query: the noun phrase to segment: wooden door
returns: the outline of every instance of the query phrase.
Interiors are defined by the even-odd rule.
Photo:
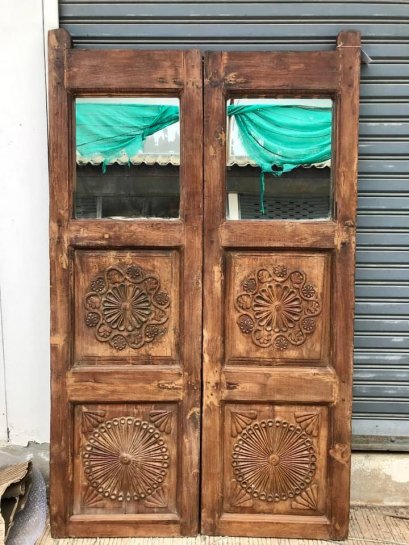
[[[198,531],[198,506],[201,350],[202,204],[202,90],[201,57],[198,51],[104,51],[71,49],[69,34],[58,29],[49,34],[50,102],[50,216],[52,404],[51,455],[51,524],[54,537],[82,536],[195,535]],[[74,216],[75,150],[74,101],[82,97],[126,97],[175,97],[180,100],[180,214],[174,219],[79,219]],[[129,199],[116,200],[126,209]]]
[[[344,539],[347,535],[349,507],[350,433],[354,295],[354,277],[359,66],[360,60],[359,33],[347,32],[339,34],[336,50],[323,52],[211,52],[205,60],[204,130],[205,208],[204,233],[204,373],[202,481],[202,530],[203,534]],[[254,97],[280,97],[329,98],[333,100],[332,213],[329,218],[317,220],[226,220],[226,100]]]

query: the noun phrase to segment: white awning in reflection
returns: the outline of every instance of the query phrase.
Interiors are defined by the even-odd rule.
[[[133,157],[129,158],[126,153],[115,158],[110,164],[128,165],[126,164],[139,165],[143,164],[150,165],[159,165],[164,166],[169,165],[180,166],[179,144],[180,140],[179,127],[178,123],[150,136],[145,140],[143,148],[140,152]],[[235,120],[230,118],[231,124],[228,132],[229,136],[228,141],[228,157],[227,166],[232,166],[236,165],[240,167],[251,166],[257,167],[257,163],[250,159],[246,154],[240,140]],[[84,157],[77,153],[77,165],[84,165],[88,164],[97,165],[103,164],[103,156],[90,158]],[[309,167],[313,167],[322,168],[331,166],[331,161],[323,162],[304,166]]]

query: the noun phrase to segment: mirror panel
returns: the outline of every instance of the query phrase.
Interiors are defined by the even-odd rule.
[[[76,177],[74,201],[74,218],[79,219],[125,219],[148,218],[179,218],[180,186],[179,178],[180,160],[180,143],[179,98],[132,98],[116,97],[114,98],[79,98],[75,99],[76,139]]]
[[[227,100],[227,173],[226,177],[227,185],[226,218],[232,220],[271,219],[298,220],[329,219],[332,215],[332,193],[331,170],[333,104],[331,99],[268,99],[264,98],[238,99]]]

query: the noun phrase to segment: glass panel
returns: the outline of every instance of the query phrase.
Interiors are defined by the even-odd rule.
[[[332,99],[230,99],[227,103],[227,220],[268,219],[304,220],[313,219],[327,219],[331,216],[332,204],[331,176],[332,130]]]
[[[76,219],[94,218],[121,219],[155,217],[160,218],[179,218],[180,183],[179,185],[180,148],[179,100],[175,98],[117,98],[78,98],[75,102],[76,124],[76,185],[74,199],[74,215]]]

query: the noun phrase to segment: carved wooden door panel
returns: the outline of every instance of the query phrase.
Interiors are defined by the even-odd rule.
[[[360,56],[358,33],[340,33],[336,51],[299,53],[217,52],[207,54],[205,65],[205,110],[204,333],[204,379],[202,479],[202,532],[206,534],[344,539],[348,526],[349,498],[351,389],[352,366],[359,66]],[[226,107],[266,104],[300,105],[300,98],[322,106],[321,100],[331,101],[327,111],[332,117],[332,148],[331,177],[316,168],[316,174],[301,168],[300,178],[312,177],[308,184],[300,182],[296,175],[265,179],[265,215],[254,212],[251,164],[230,156],[235,133],[226,117]],[[251,135],[265,149],[268,140]],[[326,209],[321,215],[316,210],[323,201]],[[326,189],[318,193],[321,182]]]
[[[198,506],[201,346],[202,209],[202,71],[199,51],[95,51],[71,49],[68,33],[60,30],[50,33],[50,48],[51,318],[52,394],[51,495],[51,522],[54,537],[81,536],[194,535],[198,530]],[[141,161],[107,154],[103,159],[84,153],[92,140],[89,132],[81,142],[81,116],[91,115],[103,130],[116,129],[108,123],[113,107],[117,119],[137,108],[148,112],[142,120],[157,124],[160,116],[166,127],[178,117],[176,104],[180,104],[180,154],[170,157],[169,146],[179,143],[170,126],[160,138],[175,138],[164,151],[165,159],[150,159],[147,151]],[[128,129],[125,122],[116,138],[121,139]]]

